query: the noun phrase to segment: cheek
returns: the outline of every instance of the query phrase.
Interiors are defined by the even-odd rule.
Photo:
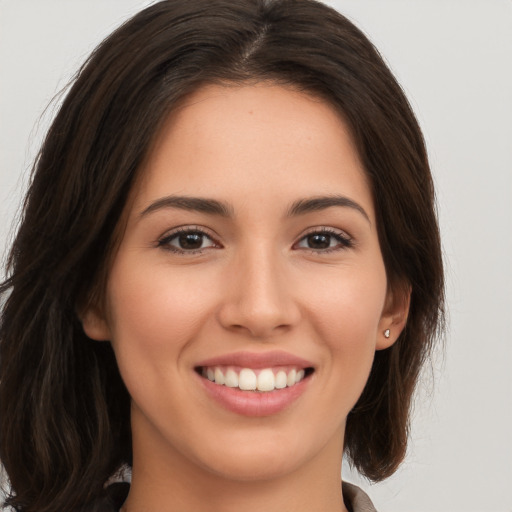
[[[338,388],[346,390],[345,396],[355,403],[365,384],[373,362],[380,321],[386,297],[386,278],[384,266],[370,266],[368,271],[354,268],[347,268],[342,272],[333,273],[329,279],[324,279],[325,286],[316,288],[309,298],[309,308],[312,314],[316,338],[327,350],[328,357],[325,365],[335,377],[333,381]]]
[[[185,360],[189,343],[193,342],[213,315],[212,310],[213,299],[210,290],[216,289],[205,281],[206,276],[196,276],[191,280],[191,273],[169,268],[165,263],[152,266],[137,261],[132,255],[119,254],[111,273],[107,290],[109,323],[112,336],[112,344],[123,380],[135,404],[145,411],[158,410],[162,418],[172,417],[175,405],[187,395],[186,383],[190,367]],[[161,390],[173,389],[173,397],[161,402]]]
[[[190,275],[175,269],[166,268],[165,264],[152,268],[120,260],[112,271],[108,292],[109,304],[109,321],[112,328],[114,341],[126,339],[144,344],[148,348],[163,343],[167,346],[177,344],[182,337],[187,336],[199,325],[211,303],[207,289],[199,275],[196,279],[190,279]]]
[[[323,282],[324,286],[317,286],[310,292],[308,301],[310,309],[315,311],[315,315],[318,319],[320,326],[332,335],[337,336],[348,343],[362,344],[369,337],[375,337],[385,302],[387,281],[383,265],[358,268],[348,266],[340,271],[336,269],[319,282]]]
[[[131,259],[119,257],[111,273],[108,290],[109,320],[112,336],[112,344],[115,351],[121,373],[130,393],[135,397],[142,388],[157,389],[171,378],[178,380],[186,367],[181,364],[185,348],[197,335],[213,315],[212,310],[211,283],[205,283],[201,276],[191,279],[190,275],[177,269],[170,269],[164,264],[153,266],[139,265]]]

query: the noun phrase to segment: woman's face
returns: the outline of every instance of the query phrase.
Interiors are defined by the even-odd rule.
[[[207,86],[198,91],[170,116],[152,151],[128,207],[126,230],[110,272],[107,288],[107,311],[85,313],[83,326],[91,338],[111,340],[122,376],[132,398],[134,465],[211,474],[237,480],[268,479],[312,465],[318,468],[340,463],[346,417],[362,392],[370,370],[375,350],[392,344],[383,334],[394,320],[378,238],[371,193],[347,127],[338,115],[324,102],[279,86],[259,85],[238,87]]]

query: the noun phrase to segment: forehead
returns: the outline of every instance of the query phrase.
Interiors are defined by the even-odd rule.
[[[356,196],[371,212],[372,204],[367,179],[349,129],[338,112],[324,101],[310,95],[277,85],[260,84],[239,86],[208,85],[188,97],[169,116],[158,135],[147,159],[135,195],[139,207],[158,196],[175,193],[214,197],[235,201],[241,196],[266,196],[273,194],[278,201],[288,195],[305,196],[339,193]]]

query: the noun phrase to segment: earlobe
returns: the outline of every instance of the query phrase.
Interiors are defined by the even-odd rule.
[[[379,332],[377,333],[376,350],[382,350],[388,348],[394,344],[405,327],[407,320],[409,311],[411,295],[411,288],[408,286],[400,290],[389,291],[386,299],[386,303],[379,324]]]
[[[89,306],[88,308],[79,314],[83,329],[86,335],[90,338],[97,341],[108,341],[111,337],[110,329],[105,319],[103,314],[99,311],[97,307]]]

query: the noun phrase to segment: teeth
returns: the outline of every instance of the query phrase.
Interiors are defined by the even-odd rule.
[[[245,369],[240,370],[239,379],[239,388],[242,390],[255,390],[257,387],[257,378],[255,372],[250,369]]]
[[[238,373],[233,368],[219,367],[202,368],[202,375],[211,381],[219,385],[224,385],[231,388],[238,388],[245,391],[254,391],[267,392],[292,386],[300,382],[305,376],[305,369],[298,370],[294,368],[287,372],[281,368],[276,373],[270,368],[262,369],[258,372],[248,368],[241,369]]]
[[[268,369],[263,369],[259,374],[257,378],[257,389],[260,391],[271,391],[275,389],[275,378],[272,370]]]
[[[215,375],[215,381],[216,383],[221,385],[225,383],[224,375],[223,374],[220,368],[215,368],[214,377]]]
[[[224,382],[226,386],[234,388],[239,386],[239,378],[237,373],[232,369],[228,369],[225,376],[225,382]]]
[[[286,387],[287,385],[287,373],[281,370],[276,374],[275,381],[275,388],[278,389],[282,389]]]

